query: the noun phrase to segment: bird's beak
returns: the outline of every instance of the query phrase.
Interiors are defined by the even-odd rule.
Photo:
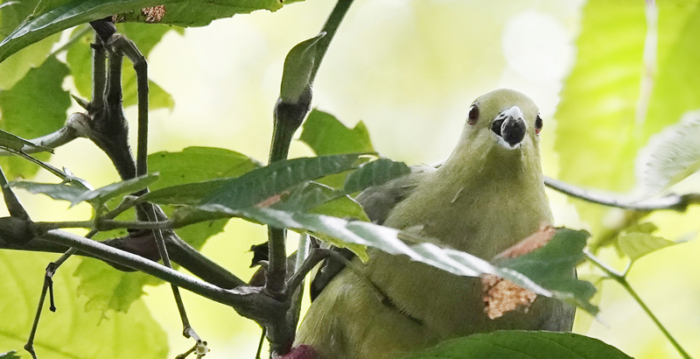
[[[517,106],[513,106],[498,114],[494,119],[491,126],[491,130],[497,135],[498,143],[506,149],[513,149],[518,148],[525,136],[527,127],[522,111]]]

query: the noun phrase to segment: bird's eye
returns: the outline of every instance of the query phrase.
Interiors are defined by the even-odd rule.
[[[538,136],[541,131],[543,126],[543,121],[540,115],[538,114],[535,121],[535,131]]]
[[[479,110],[478,105],[474,104],[470,107],[468,117],[468,124],[472,126],[476,124],[479,116]]]

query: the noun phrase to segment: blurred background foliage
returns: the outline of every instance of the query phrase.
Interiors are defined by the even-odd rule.
[[[315,83],[313,106],[335,115],[351,128],[361,120],[371,136],[373,147],[384,156],[412,164],[441,162],[457,142],[471,99],[494,88],[509,87],[525,92],[539,104],[545,122],[541,141],[545,174],[580,186],[613,192],[636,193],[635,163],[639,149],[645,146],[652,135],[677,122],[683,113],[700,108],[700,51],[695,43],[700,36],[700,9],[697,1],[659,1],[651,14],[644,1],[570,0],[477,1],[473,0],[356,0],[332,43]],[[263,161],[267,156],[272,128],[272,110],[277,98],[284,57],[291,47],[318,32],[335,2],[307,0],[274,12],[260,11],[212,22],[208,27],[188,28],[132,23],[118,26],[149,56],[151,85],[151,153],[162,151],[179,152],[190,146],[224,147]],[[72,258],[55,277],[58,313],[44,313],[35,346],[52,358],[111,358],[149,355],[154,358],[174,357],[192,345],[181,337],[181,326],[168,285],[145,286],[140,300],[141,284],[159,284],[138,274],[111,275],[107,291],[90,292],[91,273],[112,269],[89,259]],[[80,36],[67,52],[47,58],[82,29],[78,27],[31,45],[0,64],[0,128],[30,138],[58,129],[68,113],[82,110],[67,95],[89,96],[89,36]],[[700,356],[700,305],[699,241],[695,241],[661,250],[640,260],[627,279],[690,354]],[[615,283],[603,282],[598,300],[605,325],[579,313],[574,331],[602,339],[636,358],[678,357],[676,352],[632,299]],[[44,266],[57,255],[5,252],[0,254],[0,352],[20,349],[26,340],[43,279]],[[209,342],[212,357],[253,358],[260,332],[256,324],[238,316],[233,310],[184,291],[184,300],[196,331]],[[266,228],[234,219],[201,247],[204,254],[244,278],[251,276],[249,247],[266,240]],[[557,225],[589,229],[597,238],[626,224],[624,211],[587,204],[548,191]],[[83,138],[58,149],[50,162],[88,180],[97,187],[119,180],[107,157]],[[656,235],[672,240],[695,236],[700,209],[692,207],[684,214],[661,210],[644,219],[659,226]],[[67,204],[17,191],[35,220],[87,219],[91,212],[85,203],[66,211]],[[34,0],[0,10],[0,36],[6,36],[24,19],[15,14],[34,9]],[[12,176],[30,177],[36,169],[14,159],[2,159],[2,166]],[[600,256],[619,269],[628,263],[612,246],[600,250]],[[700,192],[697,173],[671,189],[677,193]],[[134,104],[134,74],[125,70],[125,106]],[[305,144],[294,141],[291,157],[313,154]],[[36,182],[54,181],[46,172],[38,171]],[[586,266],[579,271],[587,279],[597,272]],[[136,119],[136,107],[126,109],[127,118]]]

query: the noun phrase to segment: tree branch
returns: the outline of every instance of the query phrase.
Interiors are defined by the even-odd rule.
[[[279,315],[284,316],[289,306],[289,301],[279,301],[266,294],[262,287],[241,286],[233,289],[224,289],[206,282],[193,278],[142,257],[129,253],[83,237],[62,231],[52,230],[41,237],[45,240],[54,243],[75,248],[83,252],[103,260],[112,262],[141,271],[220,303],[233,307],[240,315],[254,320],[264,325],[268,325]]]
[[[612,197],[608,195],[604,195],[593,193],[589,191],[558,180],[549,177],[545,177],[545,183],[548,187],[572,197],[593,203],[630,210],[643,211],[666,210],[685,211],[689,205],[696,204],[700,204],[700,194],[690,194],[682,195],[670,194],[664,197],[642,200],[635,200],[631,201]]]

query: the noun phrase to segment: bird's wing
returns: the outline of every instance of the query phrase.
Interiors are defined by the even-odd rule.
[[[369,218],[372,222],[380,225],[384,223],[392,209],[400,202],[409,196],[428,174],[435,172],[436,168],[428,165],[411,166],[411,173],[378,186],[368,188],[359,194],[355,199],[364,209]],[[311,299],[314,300],[326,286],[345,266],[345,262],[335,257],[329,257],[322,265],[313,280],[310,287]],[[332,250],[349,260],[356,256],[351,251],[345,248],[332,247]]]

